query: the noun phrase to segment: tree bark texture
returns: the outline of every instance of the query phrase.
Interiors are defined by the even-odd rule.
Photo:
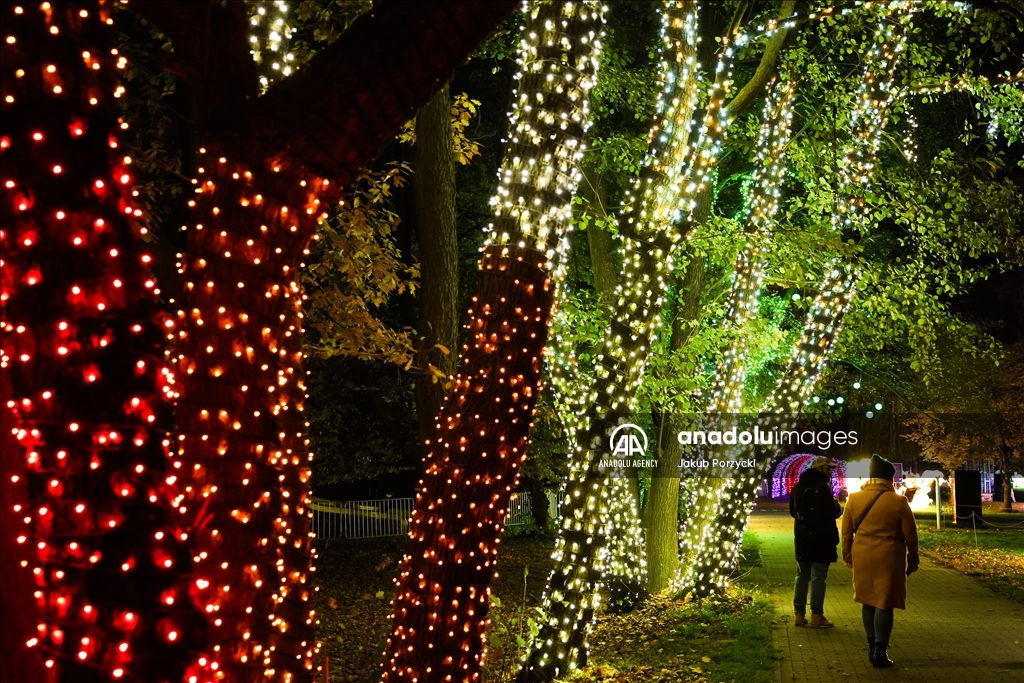
[[[678,182],[685,165],[690,120],[697,109],[696,78],[672,78],[665,73],[666,90],[660,101],[673,103],[654,122],[654,132],[663,125],[672,129],[672,135],[652,135],[648,159],[633,191],[634,197],[656,196],[665,200],[659,207],[645,207],[633,198],[621,227],[623,260],[622,284],[610,317],[605,345],[596,360],[594,377],[586,392],[586,418],[573,425],[569,475],[552,570],[545,595],[546,616],[518,677],[518,681],[551,681],[576,667],[585,666],[588,655],[587,640],[611,563],[636,562],[636,558],[609,558],[609,539],[624,536],[624,530],[612,530],[613,524],[634,524],[639,531],[639,518],[629,516],[627,507],[612,513],[613,503],[609,483],[617,484],[598,466],[612,430],[629,416],[635,391],[641,381],[662,304],[663,279],[667,277],[678,240],[688,232],[692,222],[673,227],[664,222],[665,207],[681,202],[684,183]],[[697,20],[694,3],[668,4],[665,11],[672,13],[666,24],[671,30],[672,59],[665,62],[682,74],[693,56],[697,39],[686,29],[689,19]],[[620,550],[629,546],[616,542]]]
[[[294,280],[298,265],[293,240],[309,238],[320,212],[315,202],[337,201],[331,184],[280,165],[278,173],[294,181],[295,190],[280,201],[282,182],[271,171],[253,170],[209,153],[200,154],[194,225],[190,228],[177,345],[177,453],[186,487],[178,506],[192,519],[191,535],[195,554],[196,598],[211,617],[209,663],[235,681],[257,681],[271,668],[277,680],[311,681],[315,639],[313,633],[311,558],[313,553],[309,532],[309,454],[304,438],[300,292]]]
[[[683,537],[680,573],[674,581],[675,588],[681,590],[693,589],[700,596],[724,586],[725,577],[720,568],[724,541],[717,524],[723,488],[731,489],[735,481],[708,476],[696,480],[692,486]],[[771,223],[778,208],[777,191],[782,183],[782,165],[777,163],[756,169],[747,231],[760,234],[747,244],[734,265],[735,278],[729,296],[726,323],[735,334],[742,335],[744,326],[757,315],[758,296],[764,280],[764,250],[757,240],[767,239],[771,233]],[[744,387],[746,375],[746,356],[744,343],[740,341],[720,355],[710,389],[711,401],[706,410],[717,419],[729,419],[744,411]],[[784,153],[790,135],[786,110],[793,91],[792,84],[775,84],[764,112],[758,143],[759,154],[778,162]]]
[[[652,595],[667,589],[675,578],[679,563],[679,492],[680,480],[678,464],[682,454],[674,435],[679,429],[679,423],[669,414],[662,414],[662,431],[664,438],[659,453],[658,464],[652,471],[650,488],[643,513],[644,517],[645,546],[647,557],[647,591]]]
[[[542,255],[525,251],[502,257],[493,247],[484,254],[480,284],[471,309],[470,344],[464,349],[452,396],[445,403],[410,526],[410,540],[400,577],[389,653],[392,667],[384,680],[413,680],[418,672],[433,672],[420,680],[442,680],[449,674],[456,680],[474,681],[479,677],[490,589],[502,523],[525,451],[537,397],[542,365],[541,354],[553,295]]]
[[[607,219],[606,206],[606,189],[604,178],[591,170],[584,169],[580,193],[590,217],[587,233],[595,286],[600,304],[606,318],[610,316],[615,302],[618,285],[618,270],[616,264],[616,244],[610,230],[593,222],[597,219]],[[643,537],[633,525],[626,524],[610,529],[608,544],[610,559],[608,576],[609,608],[616,610],[630,610],[645,597],[645,563],[637,558],[644,554]],[[638,468],[630,465],[621,469],[621,479],[612,480],[609,515],[613,517],[617,515],[630,519],[638,518],[640,514],[640,485]]]
[[[0,574],[4,577],[0,584],[0,618],[5,626],[0,632],[0,681],[38,681],[42,683],[55,683],[57,671],[45,668],[40,648],[28,649],[24,646],[35,625],[36,605],[32,595],[37,588],[28,567],[33,555],[27,543],[18,543],[17,539],[25,527],[15,513],[28,506],[28,491],[22,483],[26,476],[25,461],[12,428],[19,423],[17,416],[6,404],[14,397],[8,372],[2,372],[0,376],[0,448],[0,496],[3,506],[0,511]]]
[[[554,287],[550,276],[554,251],[548,251],[568,229],[569,205],[576,181],[594,65],[592,54],[601,17],[596,4],[542,1],[532,7],[520,56],[522,68],[495,207],[495,220],[480,263],[480,282],[470,308],[469,341],[463,348],[452,392],[440,414],[410,524],[408,549],[401,566],[383,681],[460,681],[471,683],[481,680],[490,590],[504,520],[526,450],[538,395]]]
[[[613,304],[618,283],[618,271],[615,260],[616,248],[614,237],[608,230],[595,224],[595,219],[606,219],[606,185],[603,176],[590,169],[584,168],[582,181],[580,185],[580,194],[584,202],[584,207],[591,217],[587,230],[595,288],[604,311],[607,316]]]
[[[130,222],[136,210],[128,190],[136,178],[119,145],[115,34],[99,1],[3,6],[5,42],[0,47],[3,68],[0,128],[0,171],[4,180],[0,204],[0,321],[0,391],[3,395],[2,482],[3,681],[183,680],[203,643],[205,621],[189,601],[191,558],[181,532],[183,519],[166,500],[179,492],[163,443],[173,415],[166,391],[165,322]]]
[[[762,411],[771,420],[765,429],[794,429],[796,418],[820,371],[842,326],[843,317],[855,290],[857,274],[841,265],[827,275],[808,312],[801,337],[796,344],[786,370]],[[764,453],[760,453],[753,468],[737,471],[721,484],[718,493],[709,491],[708,496],[714,503],[714,510],[701,520],[702,525],[694,535],[700,542],[694,546],[690,584],[698,596],[722,591],[727,585],[729,577],[737,563],[743,534],[760,485],[770,470],[773,458]],[[781,444],[776,444],[769,451],[773,457],[782,454]],[[816,362],[809,362],[808,358],[817,358]]]
[[[421,109],[416,118],[416,146],[413,181],[420,252],[420,303],[418,331],[420,347],[415,364],[422,369],[433,366],[447,377],[454,375],[457,359],[455,355],[458,333],[458,250],[455,217],[456,205],[455,166],[451,126],[451,106],[449,90],[447,84]],[[446,395],[445,381],[432,373],[417,376],[415,387],[416,404],[421,446],[428,443],[436,431],[436,418]]]
[[[601,562],[601,551],[606,547],[609,530],[595,519],[608,505],[608,493],[602,490],[604,477],[595,467],[603,440],[617,421],[613,411],[627,412],[631,398],[642,378],[656,316],[660,313],[665,258],[676,254],[678,242],[661,232],[653,239],[644,236],[650,226],[634,226],[630,215],[624,232],[626,257],[624,265],[622,299],[606,337],[613,352],[599,358],[598,378],[591,390],[598,398],[591,408],[589,429],[580,433],[578,442],[579,464],[573,469],[574,491],[588,492],[586,496],[568,496],[570,515],[578,508],[581,521],[567,521],[555,551],[556,563],[547,591],[551,616],[541,629],[540,646],[533,650],[519,677],[522,681],[548,681],[565,672],[567,666],[584,665],[587,654],[586,642],[606,567]],[[757,92],[771,79],[787,30],[781,30],[772,37],[762,61],[767,68],[760,68],[741,93],[746,99],[735,99],[724,109],[734,118],[753,101],[743,92]],[[675,230],[674,238],[686,234],[704,222],[710,213],[710,189],[697,189],[694,208],[687,220]],[[671,182],[681,184],[674,170],[660,162],[641,170],[640,187],[650,187],[672,174]],[[697,48],[685,34],[676,43],[676,60],[680,65]],[[715,124],[694,144],[709,148],[723,131]],[[782,9],[783,19],[793,12],[792,0],[786,0]],[[689,135],[685,133],[672,143],[686,147]],[[660,158],[669,159],[675,155],[658,149]],[[705,122],[718,115],[705,110]],[[658,214],[661,207],[646,207],[648,211]],[[596,501],[590,491],[599,491]]]
[[[570,665],[585,666],[587,657],[586,638],[599,602],[607,566],[603,552],[611,532],[609,521],[596,508],[608,509],[608,475],[597,467],[601,453],[606,453],[608,436],[618,423],[624,408],[615,402],[618,385],[631,385],[637,378],[636,367],[626,359],[643,351],[647,339],[637,335],[631,327],[617,318],[613,318],[610,334],[621,339],[621,352],[600,358],[591,394],[595,397],[588,428],[576,434],[576,443],[581,452],[575,459],[575,489],[588,493],[588,499],[567,498],[555,553],[555,565],[548,583],[548,616],[534,642],[544,644],[551,639],[555,648],[541,646],[534,650],[518,676],[520,681],[550,681],[565,673]],[[653,297],[638,306],[640,324],[651,321],[656,314]],[[652,253],[639,253],[639,267],[656,268]],[[567,657],[558,657],[553,650],[565,652]]]

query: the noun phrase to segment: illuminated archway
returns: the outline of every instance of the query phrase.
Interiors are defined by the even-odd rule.
[[[812,454],[793,454],[783,459],[776,465],[772,478],[772,499],[788,497],[792,489],[798,481],[801,474],[809,467],[810,463],[818,455]],[[834,458],[829,458],[830,462],[839,466],[832,470],[830,477],[833,495],[838,495],[839,489],[845,485],[846,473],[844,463]]]

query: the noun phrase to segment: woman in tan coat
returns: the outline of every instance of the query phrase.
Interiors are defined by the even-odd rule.
[[[893,608],[906,609],[906,577],[919,568],[918,542],[916,524],[908,500],[894,491],[893,480],[895,469],[891,463],[876,454],[872,456],[869,472],[870,478],[858,493],[851,495],[843,515],[841,537],[844,564],[853,569],[854,600],[862,605],[862,618],[869,645],[869,656],[875,668],[892,667],[886,652],[893,625]]]

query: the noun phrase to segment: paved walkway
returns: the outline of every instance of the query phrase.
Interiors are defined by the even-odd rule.
[[[994,593],[976,580],[922,558],[922,569],[908,578],[908,610],[895,610],[895,624],[889,653],[897,668],[877,671],[868,663],[859,605],[852,600],[852,573],[840,562],[830,566],[824,614],[837,625],[832,629],[795,628],[792,619],[792,587],[795,574],[791,518],[784,512],[755,512],[750,527],[762,540],[762,567],[756,568],[749,578],[769,587],[781,618],[774,628],[775,644],[780,656],[776,670],[776,683],[844,683],[881,680],[894,683],[1024,683],[1024,607]]]

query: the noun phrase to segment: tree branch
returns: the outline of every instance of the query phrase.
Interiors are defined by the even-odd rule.
[[[754,74],[727,107],[726,111],[729,119],[733,119],[745,110],[761,92],[776,72],[779,56],[789,33],[789,29],[780,29],[769,39],[764,53]],[[779,19],[780,23],[785,20],[790,18],[794,11],[797,0],[784,0],[780,12]]]
[[[189,1],[177,0],[146,0],[132,3],[127,6],[171,39],[175,51],[162,59],[162,66],[184,79],[194,91],[199,118],[195,123],[202,138],[211,127],[227,125],[225,118],[236,117],[241,108],[255,99],[259,91],[257,76],[248,41],[248,25],[244,2],[221,3],[214,0]]]
[[[196,2],[181,0],[153,0],[133,4],[133,8],[171,38],[175,45],[173,68],[196,90],[201,135],[219,142],[219,150],[252,167],[262,167],[283,154],[289,159],[345,186],[396,131],[452,75],[453,66],[463,63],[482,41],[515,6],[514,0],[423,0],[413,3],[396,0],[381,0],[349,28],[338,41],[318,54],[306,67],[255,100],[256,80],[245,38],[246,23],[242,3]]]

